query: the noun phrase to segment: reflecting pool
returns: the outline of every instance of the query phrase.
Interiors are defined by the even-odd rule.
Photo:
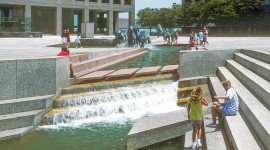
[[[116,70],[120,69],[133,68],[139,68],[151,66],[157,66],[174,65],[178,65],[179,63],[179,51],[186,49],[186,47],[182,46],[155,46],[151,47],[148,47],[151,49],[150,52],[144,55],[133,59],[118,65],[110,68],[111,69]]]

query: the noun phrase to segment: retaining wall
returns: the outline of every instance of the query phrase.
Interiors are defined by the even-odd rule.
[[[49,57],[47,58],[33,58],[10,60],[0,60],[0,96],[0,100],[15,99],[27,97],[31,97],[47,95],[57,95],[61,94],[62,88],[69,85],[69,76],[70,72],[69,67],[69,57]]]
[[[180,51],[180,55],[179,59],[180,63],[179,69],[180,67],[179,74],[179,79],[183,78],[200,76],[216,74],[217,67],[225,66],[225,61],[233,58],[233,54],[242,51],[240,50],[197,50],[195,51]]]

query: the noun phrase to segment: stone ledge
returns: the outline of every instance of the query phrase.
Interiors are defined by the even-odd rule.
[[[143,118],[137,121],[132,128],[128,134],[127,141],[127,149],[129,150],[141,148],[150,145],[174,138],[185,134],[185,132],[190,131],[192,127],[191,126],[188,119],[187,118],[187,113],[186,108],[182,110],[176,111],[158,115]]]

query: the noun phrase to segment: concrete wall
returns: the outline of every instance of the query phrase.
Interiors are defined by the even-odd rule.
[[[60,94],[63,87],[68,86],[69,82],[69,57],[51,57],[49,58],[18,59],[16,60],[0,60],[0,96],[0,100],[15,99],[27,97],[31,97],[47,95],[56,95]]]
[[[225,66],[225,61],[233,58],[233,54],[242,51],[240,50],[210,50],[204,51],[206,50],[203,50],[199,51],[180,51],[180,58],[179,56],[180,61],[180,65],[179,78],[183,78],[201,76],[207,75],[216,74],[217,67],[224,66]]]

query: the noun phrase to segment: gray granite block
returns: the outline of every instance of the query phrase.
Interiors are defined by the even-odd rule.
[[[16,68],[17,70],[16,64],[16,60],[0,60],[0,86],[0,100],[11,99],[17,98],[16,97]]]
[[[9,118],[7,119],[2,119],[4,118],[0,116],[1,117],[0,120],[1,124],[0,122],[0,131],[9,130],[23,127],[32,126],[33,124],[33,117],[31,116],[22,116],[16,115],[20,117]]]
[[[267,63],[270,64],[270,52],[257,50],[248,50],[244,49],[240,51],[242,52],[240,53],[242,53],[248,56],[259,60]]]
[[[60,95],[62,91],[63,88],[68,86],[69,85],[70,71],[70,67],[69,58],[67,57],[57,57],[56,60],[56,67],[55,65],[56,70],[54,71],[56,71],[55,75],[56,81],[55,79],[56,83],[54,84],[55,86],[55,91],[57,91],[52,94],[56,94],[56,96]],[[44,93],[43,95],[45,95]]]
[[[18,99],[6,100],[0,101],[0,115],[2,115],[16,113],[24,112],[29,111],[42,109],[46,109],[46,101],[50,96],[40,96],[38,97],[34,97]]]
[[[32,126],[28,126],[30,127],[25,127],[11,130],[7,130],[0,132],[0,141],[2,141],[14,139],[20,138],[22,136],[26,133],[33,129],[34,127]]]
[[[202,57],[202,66],[201,70],[202,68],[202,74],[200,75],[206,75],[215,74],[217,69],[217,67],[223,66],[222,65],[222,55],[221,51],[216,50],[218,51],[209,51],[203,52],[201,53]]]
[[[229,145],[228,144],[227,146],[225,141],[227,140],[225,136],[223,136],[221,126],[218,126],[214,127],[210,125],[210,126],[208,125],[212,123],[212,115],[207,115],[203,117],[204,123],[203,122],[204,128],[203,132],[204,130],[205,140],[205,145],[207,150],[218,150],[218,149],[222,150],[229,149]]]
[[[261,77],[244,67],[238,63],[232,60],[228,60],[226,64],[227,68],[232,72],[233,72],[235,76],[239,78],[239,80],[243,82],[245,86],[246,86],[253,92],[269,107],[270,107],[270,103],[269,99],[270,95],[270,83]]]
[[[202,57],[201,55],[202,51],[186,52],[181,52],[180,50],[180,64],[179,69],[180,67],[179,74],[180,79],[182,78],[191,77],[200,76],[201,74],[202,66],[201,61]]]
[[[17,60],[17,88],[16,86],[17,92],[17,98],[30,97],[45,95],[55,94],[56,80],[56,74],[55,76],[56,68],[56,62],[55,58],[46,58],[42,59],[25,59]]]
[[[157,115],[140,119],[134,125],[128,134],[127,141],[127,149],[129,150],[141,148],[147,146],[180,136],[186,134],[184,133],[191,130],[191,125],[189,124],[189,120],[187,120],[187,117],[186,110],[182,110],[180,111],[176,111],[168,113]]]
[[[270,81],[270,64],[266,63],[261,61],[248,56],[240,53],[238,53],[234,55],[234,60],[247,68],[248,68],[255,73],[259,75],[269,81]]]
[[[240,52],[240,50],[215,50],[205,51],[199,50],[201,51],[180,51],[180,65],[179,78],[193,77],[197,76],[208,75],[212,75],[216,73],[216,68],[220,66],[224,66],[225,64],[225,60],[232,59],[234,53]]]
[[[185,139],[184,150],[191,150],[192,148],[192,141],[193,143],[192,138],[192,134],[193,130],[186,132],[185,135]]]

